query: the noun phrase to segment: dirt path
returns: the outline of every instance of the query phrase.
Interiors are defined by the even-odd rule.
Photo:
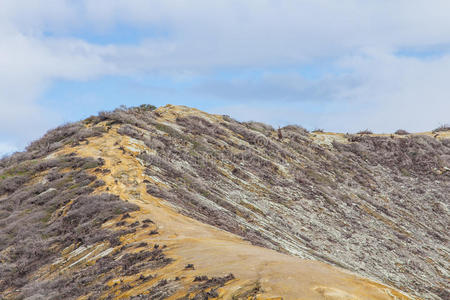
[[[95,174],[107,183],[102,189],[115,194],[139,206],[142,210],[132,214],[132,218],[142,221],[148,218],[154,221],[157,226],[158,235],[151,236],[138,232],[131,238],[135,241],[144,241],[154,244],[167,245],[163,253],[176,260],[165,268],[158,271],[158,277],[151,281],[136,287],[119,296],[122,298],[142,293],[159,279],[181,277],[181,282],[191,283],[196,276],[205,275],[210,276],[224,276],[232,272],[235,278],[219,290],[220,298],[231,299],[233,295],[245,295],[249,297],[257,294],[259,299],[333,299],[410,299],[397,291],[375,282],[357,276],[345,271],[320,262],[304,260],[252,245],[237,236],[202,223],[177,213],[169,204],[146,193],[146,185],[143,180],[153,180],[144,174],[145,167],[136,159],[136,154],[145,149],[141,142],[117,134],[114,128],[101,137],[90,139],[89,144],[77,146],[75,150],[80,156],[101,157],[106,161],[104,167],[112,172],[104,175]],[[185,288],[170,297],[175,299],[185,294],[190,287],[186,284]],[[195,270],[185,270],[186,264],[194,264]],[[125,153],[119,149],[120,145],[125,149]],[[65,150],[72,152],[75,148],[68,148]]]

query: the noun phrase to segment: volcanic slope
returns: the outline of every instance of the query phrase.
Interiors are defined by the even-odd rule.
[[[255,122],[241,123],[226,116],[212,115],[187,107],[167,105],[156,110],[149,106],[104,112],[80,122],[59,127],[30,145],[26,151],[0,160],[0,293],[5,298],[56,299],[69,298],[92,299],[213,299],[408,299],[415,296],[432,299],[448,299],[448,222],[450,142],[448,132],[407,135],[349,135],[326,133],[310,133],[298,126],[282,127],[280,134],[270,126]]]

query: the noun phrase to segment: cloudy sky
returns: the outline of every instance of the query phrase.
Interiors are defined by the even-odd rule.
[[[308,128],[323,128],[330,131],[351,132],[368,128],[378,132],[391,132],[401,128],[411,131],[427,131],[450,121],[450,0],[139,0],[0,0],[0,155],[21,149],[48,129],[66,122],[79,120],[102,110],[113,109],[122,104],[131,106],[148,103],[158,106],[169,103],[192,106],[209,112],[232,115],[235,119],[264,121],[275,126],[296,123]]]

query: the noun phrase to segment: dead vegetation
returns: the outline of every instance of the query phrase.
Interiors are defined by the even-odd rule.
[[[313,143],[308,131],[299,126],[287,126],[282,128],[283,139],[278,139],[276,131],[271,128],[254,122],[242,123],[226,117],[223,122],[213,123],[201,117],[177,117],[175,126],[164,125],[163,131],[169,135],[162,138],[160,134],[150,134],[152,140],[162,142],[163,147],[149,146],[156,154],[142,154],[138,157],[147,165],[147,175],[158,178],[165,186],[147,183],[147,191],[152,195],[166,200],[179,207],[181,212],[196,219],[242,236],[254,244],[278,250],[289,248],[296,255],[323,260],[367,275],[376,277],[380,275],[359,267],[359,255],[362,245],[358,240],[338,238],[327,232],[337,230],[340,236],[346,236],[355,231],[370,238],[372,251],[376,249],[389,249],[392,239],[398,240],[398,233],[403,230],[396,226],[398,218],[418,202],[429,201],[445,201],[443,195],[448,193],[448,174],[439,172],[449,165],[449,142],[425,136],[407,135],[404,139],[373,135],[367,130],[348,136],[349,144],[333,142],[333,150]],[[397,287],[404,289],[408,286],[418,294],[425,293],[425,288],[417,278],[410,281],[396,277],[396,267],[390,263],[398,258],[397,254],[389,252],[392,256],[389,261],[378,259],[376,254],[365,259],[368,265],[388,271],[390,278],[398,278]],[[395,245],[408,253],[418,263],[422,259],[416,249],[425,240],[418,235],[420,242]],[[419,226],[415,220],[422,220],[423,211],[413,209],[412,215],[418,215],[406,224],[407,232],[415,232]],[[339,254],[330,250],[335,246],[345,248],[345,244],[359,250]],[[419,193],[431,184],[442,193]],[[441,239],[423,232],[429,245]],[[377,217],[363,209],[364,205],[379,213]],[[389,210],[382,201],[380,197],[388,197],[390,205]],[[306,231],[295,230],[290,223],[305,227]],[[367,225],[365,220],[373,218],[376,225]],[[427,270],[427,276],[433,276],[437,280],[437,274]],[[291,243],[292,238],[302,240],[298,245]],[[413,276],[416,269],[412,267],[408,276]],[[299,245],[303,245],[311,250],[305,252]],[[321,220],[314,227],[311,220]],[[379,280],[389,280],[382,275]],[[409,201],[402,194],[409,194]]]
[[[450,131],[450,125],[448,124],[444,124],[436,128],[432,131],[432,133],[436,133]]]
[[[37,159],[29,161],[14,162],[4,165],[0,172],[4,176],[11,176],[0,181],[0,195],[4,197],[0,202],[0,258],[1,262],[0,271],[0,291],[4,292],[9,289],[22,289],[26,295],[34,284],[30,277],[39,268],[55,260],[60,255],[60,251],[72,244],[89,246],[98,242],[107,241],[113,238],[114,234],[100,227],[103,223],[113,217],[131,211],[137,210],[136,206],[123,201],[117,196],[109,194],[92,195],[93,191],[104,183],[85,171],[101,165],[101,160],[90,158],[81,158],[74,155],[68,155],[53,159]],[[67,293],[73,296],[77,294],[73,287],[73,283],[63,287],[59,287],[63,296]],[[41,283],[39,288],[44,290],[49,287],[49,294],[55,282]],[[81,274],[79,280],[89,280]],[[46,173],[43,180],[35,180]],[[58,140],[47,136],[48,140]],[[66,167],[70,167],[70,171],[66,171]]]
[[[397,129],[399,130],[395,131],[395,134],[400,135],[406,135],[411,134],[407,131],[402,129]]]
[[[171,124],[150,106],[134,108],[120,108],[112,112],[103,112],[82,122],[66,125],[49,132],[40,140],[32,143],[24,153],[17,153],[0,161],[0,291],[20,289],[22,295],[53,295],[57,298],[83,294],[82,286],[95,281],[88,289],[94,299],[104,291],[106,282],[112,275],[137,276],[143,270],[162,267],[171,263],[160,246],[138,243],[99,259],[95,264],[78,269],[72,280],[63,276],[58,281],[30,282],[30,274],[56,258],[60,250],[71,244],[84,245],[106,242],[113,246],[119,246],[121,236],[146,228],[146,236],[159,237],[152,220],[131,221],[130,212],[137,208],[111,194],[93,195],[93,191],[105,183],[90,174],[108,174],[99,158],[82,158],[72,155],[49,159],[43,157],[66,145],[75,146],[115,128],[120,135],[143,141],[148,150],[136,155],[120,145],[123,155],[131,155],[146,165],[146,192],[171,203],[186,215],[241,236],[254,244],[306,258],[318,259],[379,280],[423,297],[440,297],[447,295],[439,286],[445,284],[445,278],[437,271],[443,263],[437,263],[430,267],[423,263],[426,258],[441,262],[446,259],[439,249],[444,249],[448,239],[443,233],[448,226],[448,210],[450,151],[450,140],[409,134],[399,130],[396,137],[372,136],[368,129],[346,137],[345,144],[335,141],[328,146],[318,145],[308,131],[300,126],[292,125],[281,128],[282,137],[270,126],[255,122],[242,123],[225,116],[222,121],[214,122],[205,116],[179,115]],[[192,294],[199,299],[217,297],[217,288],[234,278],[228,277],[220,278],[200,277]],[[139,299],[162,299],[174,294],[180,285],[180,280],[164,279],[152,285]],[[114,216],[122,216],[114,225],[115,231],[101,229],[100,225]],[[256,296],[260,291],[256,284],[239,292],[246,296]],[[112,287],[121,293],[133,289],[137,281]],[[397,265],[406,258],[411,263],[400,270]],[[98,274],[105,274],[100,281],[95,279]],[[141,282],[150,279],[142,274]],[[189,264],[186,273],[195,268]],[[37,180],[41,173],[45,180]],[[125,252],[134,248],[135,253]]]
[[[368,129],[367,129],[359,131],[358,130],[357,134],[362,135],[369,135],[374,133],[370,130]]]

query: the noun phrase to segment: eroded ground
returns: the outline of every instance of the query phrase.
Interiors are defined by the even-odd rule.
[[[274,299],[278,297],[285,299],[408,299],[397,291],[377,283],[354,275],[347,272],[317,261],[304,260],[252,245],[239,237],[184,216],[176,212],[165,202],[150,195],[146,191],[145,181],[153,180],[144,174],[145,168],[136,157],[145,148],[140,141],[119,135],[113,129],[107,134],[100,138],[91,139],[88,144],[65,150],[61,153],[75,151],[79,155],[89,157],[101,157],[106,161],[102,169],[111,171],[99,177],[107,184],[98,191],[108,191],[139,206],[141,211],[131,213],[131,217],[126,219],[126,224],[132,224],[138,221],[141,226],[147,218],[152,221],[151,226],[144,228],[139,226],[137,232],[122,239],[122,245],[146,243],[144,247],[133,250],[139,251],[159,245],[164,248],[164,254],[174,260],[166,266],[151,272],[143,272],[129,277],[115,278],[110,281],[111,285],[117,284],[113,292],[115,297],[122,298],[143,294],[148,296],[157,284],[166,281],[162,290],[171,298],[176,299],[187,295],[192,297],[198,293],[205,280],[195,281],[196,277],[223,278],[232,274],[217,290],[219,298],[228,298],[239,297],[243,298]],[[86,250],[82,257],[92,253],[89,257],[95,257],[96,253],[107,253],[110,249]],[[110,220],[105,226],[114,228],[119,220]],[[151,279],[144,282],[139,278],[151,275]],[[129,289],[121,293],[122,286],[127,284]],[[83,259],[79,259],[77,263],[83,263]],[[207,293],[212,288],[205,288]],[[193,268],[185,267],[193,264]]]

